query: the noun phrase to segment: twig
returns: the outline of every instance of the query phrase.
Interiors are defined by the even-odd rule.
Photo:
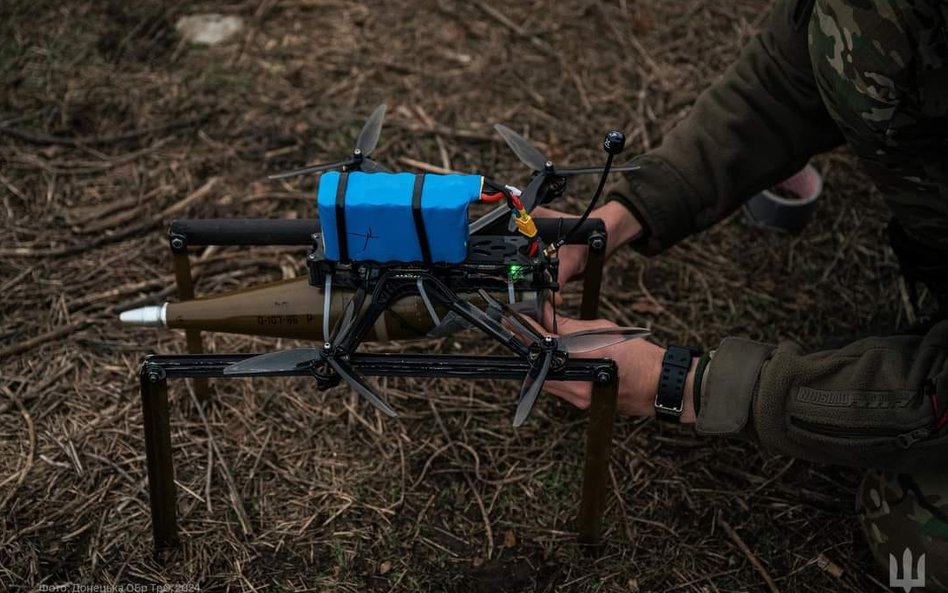
[[[121,241],[149,230],[176,214],[184,210],[193,203],[205,197],[220,178],[214,177],[207,181],[204,185],[183,199],[167,208],[138,225],[128,227],[111,235],[103,236],[85,244],[47,249],[19,248],[7,249],[0,249],[0,257],[55,257],[78,254],[100,246]]]
[[[15,483],[11,489],[0,504],[0,511],[4,508],[14,496],[19,487],[24,481],[26,476],[31,469],[33,465],[36,446],[36,440],[35,427],[31,416],[18,397],[13,392],[6,388],[3,388],[6,393],[12,400],[19,409],[23,417],[27,427],[29,444],[29,449],[26,462],[22,470],[17,473],[10,476],[0,484],[0,488],[4,486],[15,479]]]
[[[21,200],[27,203],[28,198],[15,186],[5,177],[0,173],[0,183],[7,188],[10,192]]]
[[[510,29],[519,36],[527,38],[533,45],[551,57],[559,58],[556,52],[550,44],[536,36],[528,32],[522,27],[518,25],[502,13],[485,2],[478,0],[474,0],[473,4],[503,25]]]
[[[647,299],[657,306],[661,308],[664,315],[665,315],[679,326],[693,338],[695,343],[703,343],[700,337],[691,327],[691,326],[672,313],[665,307],[658,302],[645,285],[644,279],[645,265],[639,269],[638,280],[638,286]]]
[[[490,519],[482,499],[468,473],[464,472],[463,475],[476,501],[481,513],[488,542],[487,561],[492,558],[494,550],[493,534]],[[455,442],[450,433],[444,424],[434,404],[433,400],[429,399],[429,406],[441,431],[449,444],[453,445]],[[456,462],[460,464],[461,460],[453,446],[452,451]]]
[[[568,61],[560,55],[552,45],[518,25],[501,12],[481,0],[474,0],[474,4],[484,12],[514,32],[518,36],[527,38],[529,42],[543,53],[557,61],[559,65],[568,75],[574,84],[578,93],[583,107],[588,111],[592,110],[585,88],[579,75]]]
[[[455,130],[444,126],[438,125],[432,128],[422,126],[403,124],[396,119],[386,125],[391,127],[401,129],[416,134],[422,134],[438,136],[450,137],[462,140],[467,140],[494,143],[503,143],[502,137],[460,129]]]
[[[416,168],[425,171],[438,174],[447,174],[456,173],[456,171],[431,164],[407,157],[400,157],[397,161],[408,166]]]
[[[21,353],[58,338],[83,329],[92,323],[88,320],[81,321],[58,327],[50,331],[27,340],[11,345],[4,349],[0,350],[0,359]]]
[[[227,485],[233,509],[236,513],[240,522],[243,533],[248,536],[253,535],[252,525],[244,507],[239,493],[234,480],[225,459],[217,446],[212,434],[208,420],[202,405],[197,399],[192,389],[188,390],[193,403],[198,412],[205,429],[210,444],[219,462],[219,467]]]
[[[4,126],[0,128],[0,135],[5,135],[35,144],[51,144],[75,147],[84,146],[101,146],[136,139],[153,134],[189,127],[209,119],[215,112],[208,112],[200,115],[158,126],[144,128],[110,136],[89,136],[74,138],[50,135],[41,132],[37,132]]]
[[[771,593],[781,593],[765,568],[742,539],[728,522],[719,516],[717,522],[720,524],[727,534],[742,552],[765,581]]]

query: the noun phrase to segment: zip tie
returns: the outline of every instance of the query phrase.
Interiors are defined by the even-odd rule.
[[[416,285],[420,296],[434,324],[434,327],[438,327],[441,323],[441,320],[438,316],[424,288],[422,278],[419,277],[416,282]]]
[[[324,342],[328,342],[330,333],[329,328],[330,307],[332,288],[332,274],[327,274],[325,279],[324,290],[323,322],[323,338]]]

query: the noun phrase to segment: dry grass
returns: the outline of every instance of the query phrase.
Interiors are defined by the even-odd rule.
[[[165,226],[174,217],[314,216],[311,185],[260,182],[265,173],[346,153],[362,118],[383,99],[391,112],[377,157],[395,167],[401,157],[522,182],[526,172],[491,132],[493,122],[513,123],[562,163],[599,162],[601,133],[616,125],[629,134],[628,155],[654,146],[762,22],[763,0],[744,0],[726,5],[702,0],[514,3],[399,0],[369,5],[323,0],[173,3],[14,1],[0,6],[0,366],[0,587],[150,582],[200,585],[201,590],[404,590],[757,591],[766,587],[750,555],[784,592],[881,590],[851,511],[858,472],[768,456],[749,443],[696,439],[685,431],[627,418],[617,428],[605,552],[591,560],[572,543],[582,452],[582,415],[548,398],[521,431],[510,429],[516,387],[510,383],[388,380],[384,390],[403,416],[385,422],[343,388],[318,394],[305,379],[220,382],[205,424],[181,382],[172,392],[173,437],[184,545],[163,563],[153,561],[136,368],[143,354],[183,351],[182,335],[119,326],[116,311],[171,295]],[[844,154],[819,159],[829,188],[815,220],[802,236],[784,237],[746,228],[736,217],[650,261],[624,250],[609,263],[604,313],[654,327],[657,339],[710,347],[728,334],[817,345],[826,337],[902,321],[894,261],[883,241],[884,209]],[[203,251],[199,292],[213,292],[302,272],[302,253],[275,249]],[[251,26],[236,40],[215,48],[189,47],[176,39],[171,25],[181,14],[212,10],[243,15]],[[287,342],[219,335],[208,339],[214,351],[264,351]],[[579,209],[594,181],[575,186],[570,208]],[[823,557],[844,569],[839,579],[818,567]],[[519,35],[498,19],[498,13],[528,33]],[[424,346],[452,350],[454,339]],[[462,348],[477,350],[474,340],[457,338]],[[249,520],[240,524],[238,499]]]

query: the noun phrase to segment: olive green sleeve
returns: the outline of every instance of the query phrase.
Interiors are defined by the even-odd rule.
[[[795,347],[777,347],[737,338],[727,338],[721,343],[706,371],[696,428],[700,434],[738,435],[755,439],[771,451],[815,461],[907,471],[923,467],[943,466],[948,458],[948,319],[933,326],[925,336],[896,336],[862,339],[841,349],[805,354]]]
[[[631,245],[648,254],[660,252],[687,236],[719,222],[753,194],[784,180],[800,169],[812,155],[842,144],[842,136],[822,104],[810,65],[805,25],[809,12],[807,0],[780,0],[773,9],[767,29],[750,41],[722,79],[700,95],[686,118],[667,134],[660,147],[633,160],[642,167],[627,176],[610,198],[621,201],[647,229],[643,236]]]

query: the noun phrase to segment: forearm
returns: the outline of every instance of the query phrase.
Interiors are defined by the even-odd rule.
[[[610,255],[620,246],[636,239],[641,235],[643,228],[639,220],[625,207],[619,202],[612,200],[596,210],[594,216],[603,220],[606,228],[607,237],[606,256]]]
[[[924,336],[897,336],[859,340],[843,349],[805,354],[796,349],[771,346],[734,338],[723,341],[707,369],[696,428],[701,434],[734,435],[754,439],[773,452],[823,462],[904,470],[943,464],[948,445],[948,321],[943,321]]]
[[[823,105],[814,80],[808,53],[805,28],[797,29],[790,25],[788,13],[793,3],[781,0],[775,7],[768,28],[745,47],[739,59],[719,81],[699,96],[686,118],[667,134],[660,147],[636,159],[641,168],[626,175],[623,183],[609,197],[622,203],[644,226],[647,231],[632,243],[636,248],[649,254],[658,252],[722,219],[755,193],[792,175],[814,154],[841,143],[842,137]]]

